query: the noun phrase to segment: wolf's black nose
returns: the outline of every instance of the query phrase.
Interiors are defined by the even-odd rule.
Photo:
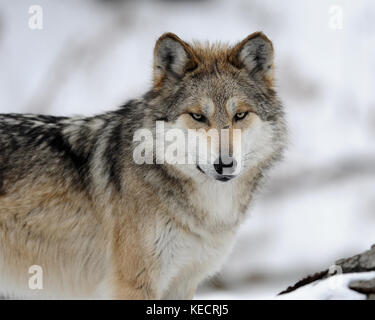
[[[225,157],[220,157],[215,161],[214,166],[216,172],[221,175],[229,175],[233,174],[237,167],[237,162],[233,157],[229,156]]]

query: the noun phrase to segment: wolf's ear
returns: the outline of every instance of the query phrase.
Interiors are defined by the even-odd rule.
[[[185,73],[193,70],[196,68],[198,61],[194,55],[193,51],[190,46],[173,33],[165,33],[157,40],[154,51],[154,85],[157,86],[166,78],[177,80],[183,77]]]
[[[236,45],[233,49],[229,57],[229,61],[238,68],[245,68],[249,75],[257,79],[262,79],[266,81],[267,85],[272,86],[273,78],[273,46],[271,41],[261,32],[255,32]]]

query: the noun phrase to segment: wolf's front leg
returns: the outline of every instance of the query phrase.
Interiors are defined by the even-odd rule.
[[[112,277],[113,288],[112,295],[112,299],[127,300],[153,300],[160,299],[160,295],[158,295],[147,272],[146,268],[142,268],[137,270],[133,270],[133,272],[129,272],[129,269],[124,268],[123,271],[117,271]]]
[[[187,274],[180,275],[175,278],[169,286],[167,291],[163,294],[162,299],[169,300],[193,300],[198,285],[202,277],[197,277],[197,275],[190,274],[186,273]]]
[[[169,288],[162,298],[162,300],[192,300],[194,297],[196,289],[197,286],[192,286],[185,282],[185,283],[174,284],[174,285]]]
[[[122,288],[117,288],[114,295],[114,299],[123,300],[153,300],[157,299],[156,295],[148,288],[146,286],[142,287],[135,287],[129,286],[126,284],[121,287]]]

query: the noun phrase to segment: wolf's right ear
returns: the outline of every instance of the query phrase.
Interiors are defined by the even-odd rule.
[[[197,66],[198,62],[190,46],[173,33],[165,33],[157,40],[154,51],[154,87],[159,86],[165,78],[177,80],[183,77],[185,73],[194,70]]]

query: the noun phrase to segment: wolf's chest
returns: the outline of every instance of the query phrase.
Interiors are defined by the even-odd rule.
[[[185,223],[185,228],[181,228],[181,225],[172,220],[167,228],[161,225],[158,233],[160,239],[154,249],[159,254],[160,274],[158,288],[166,288],[173,279],[187,273],[192,273],[191,278],[198,278],[199,281],[205,277],[218,271],[225,259],[228,255],[233,244],[238,224],[238,213],[233,185],[219,183],[207,189],[203,184],[196,193],[191,195],[190,201],[197,208],[195,213],[187,212],[175,212],[176,216]]]
[[[202,279],[218,271],[229,253],[234,241],[234,232],[228,232],[212,236],[202,237],[184,232],[176,227],[171,229],[159,244],[155,250],[160,251],[159,261],[160,271],[157,287],[162,291],[167,288],[174,279],[187,276],[193,280],[200,282]]]
[[[218,224],[223,226],[227,225],[228,227],[234,225],[238,219],[238,195],[236,189],[236,184],[231,182],[222,183],[222,182],[201,184],[195,193],[191,195],[191,200],[201,212],[200,213],[209,224]]]

